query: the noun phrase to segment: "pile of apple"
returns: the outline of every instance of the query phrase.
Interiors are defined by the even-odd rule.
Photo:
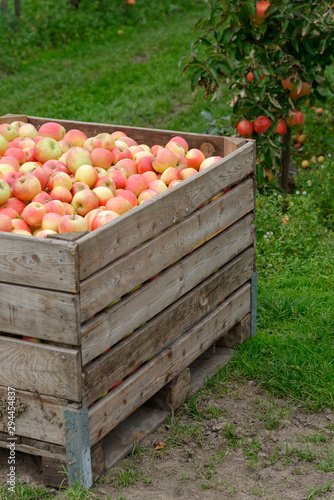
[[[185,139],[178,136],[174,137],[165,145],[153,145],[139,144],[122,132],[102,133],[89,138],[81,131],[77,129],[65,130],[63,126],[54,122],[46,122],[37,130],[31,123],[16,122],[0,124],[0,230],[17,234],[45,237],[49,234],[82,231],[93,231],[201,171],[219,160],[220,156],[205,157],[199,149],[190,149]]]

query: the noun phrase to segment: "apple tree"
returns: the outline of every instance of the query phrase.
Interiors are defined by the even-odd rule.
[[[213,120],[210,126],[210,133],[231,134],[237,128],[240,136],[253,137],[257,142],[257,181],[259,186],[263,186],[270,175],[277,174],[281,188],[287,189],[291,142],[291,127],[302,123],[303,116],[298,110],[308,99],[312,105],[315,101],[325,101],[331,90],[325,75],[325,68],[333,63],[334,47],[334,4],[330,1],[308,0],[273,0],[269,1],[243,0],[204,0],[209,8],[209,16],[199,20],[196,26],[197,37],[191,46],[191,53],[182,59],[184,66],[183,71],[191,74],[191,88],[194,94],[199,87],[205,88],[205,98],[211,96],[212,100],[225,98],[229,100],[233,117],[232,122],[228,127],[226,118]]]

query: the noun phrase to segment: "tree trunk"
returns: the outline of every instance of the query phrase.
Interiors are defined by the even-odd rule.
[[[19,18],[20,16],[21,9],[20,8],[20,0],[15,0],[15,16]]]
[[[69,0],[69,3],[70,5],[76,7],[74,8],[78,8],[81,0]]]
[[[288,186],[289,174],[291,150],[291,134],[292,130],[288,125],[286,134],[282,136],[282,144],[283,146],[281,152],[280,167],[279,180],[279,184],[282,189],[286,192],[288,192]]]
[[[1,11],[3,16],[5,16],[8,12],[7,4],[7,0],[1,0]]]

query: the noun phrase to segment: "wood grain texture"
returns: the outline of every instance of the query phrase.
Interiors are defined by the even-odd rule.
[[[2,332],[10,333],[42,339],[53,342],[57,342],[74,345],[80,345],[81,341],[79,309],[79,295],[49,290],[18,285],[6,284],[0,282],[0,327]]]
[[[97,402],[89,409],[91,445],[97,442],[119,423],[123,420],[184,369],[220,337],[227,332],[250,311],[250,285],[246,284],[232,295],[222,304],[187,331],[182,336],[122,383],[102,399]]]
[[[193,252],[164,271],[160,275],[149,281],[133,293],[127,296],[109,309],[101,313],[83,326],[82,331],[82,353],[83,365],[122,339],[131,332],[150,319],[201,282],[219,268],[235,257],[253,243],[254,235],[251,218],[247,222],[239,221],[198,248]]]
[[[237,345],[243,344],[251,335],[251,314],[249,314],[232,328],[229,332],[216,342],[216,346],[231,348]]]
[[[145,407],[156,408],[168,412],[178,409],[185,401],[190,391],[190,368],[185,368],[182,372],[175,377],[172,381],[167,384],[161,389],[151,398],[145,403]]]
[[[179,299],[125,339],[117,344],[110,350],[83,369],[83,405],[89,405],[106,391],[148,359],[153,356],[176,338],[184,331],[210,312],[225,298],[251,278],[253,255],[251,248],[236,258]]]
[[[94,314],[137,286],[180,259],[212,237],[232,224],[253,209],[253,190],[251,181],[245,181],[242,186],[228,192],[167,229],[95,274],[80,283],[81,311],[82,321],[86,320]]]
[[[0,270],[1,282],[69,292],[74,293],[78,292],[78,278],[79,272],[78,249],[77,243],[45,239],[2,232],[0,236]]]
[[[16,402],[16,412],[15,417],[16,431],[16,435],[55,444],[65,446],[64,415],[65,410],[79,410],[81,404],[70,402],[62,398],[58,398],[42,395],[35,392],[31,392],[15,390]],[[8,387],[0,386],[0,431],[6,432],[8,419],[7,406]]]
[[[242,146],[246,144],[247,144],[248,140],[242,138],[232,137],[225,137],[223,138],[224,142],[224,156],[226,156],[230,154],[238,149]]]
[[[254,145],[247,143],[239,149],[203,171],[152,199],[146,203],[137,207],[133,211],[127,212],[106,226],[101,227],[78,241],[80,256],[80,280],[85,279],[135,247],[153,237],[190,214],[223,190],[239,182],[253,172],[253,151]],[[97,253],[96,248],[104,249]]]
[[[28,117],[27,115],[13,114],[7,114],[0,117],[0,124],[5,123],[12,123],[13,121],[17,121],[28,122]]]
[[[50,345],[42,344],[0,336],[0,385],[5,386],[9,386],[26,391],[35,392],[42,394],[59,397],[78,402],[81,401],[81,362],[80,351],[76,349],[61,348]]]

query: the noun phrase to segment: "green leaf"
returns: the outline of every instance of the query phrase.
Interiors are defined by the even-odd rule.
[[[212,112],[207,109],[203,109],[205,110],[202,110],[200,114],[204,119],[208,121],[212,121],[213,117]]]
[[[254,19],[256,16],[256,0],[247,0],[246,3],[247,8],[251,17]]]
[[[282,109],[282,107],[276,98],[274,97],[270,94],[268,94],[269,99],[272,104],[278,109]]]
[[[191,78],[191,91],[194,92],[198,84],[202,73],[202,69],[201,69],[194,72]]]

